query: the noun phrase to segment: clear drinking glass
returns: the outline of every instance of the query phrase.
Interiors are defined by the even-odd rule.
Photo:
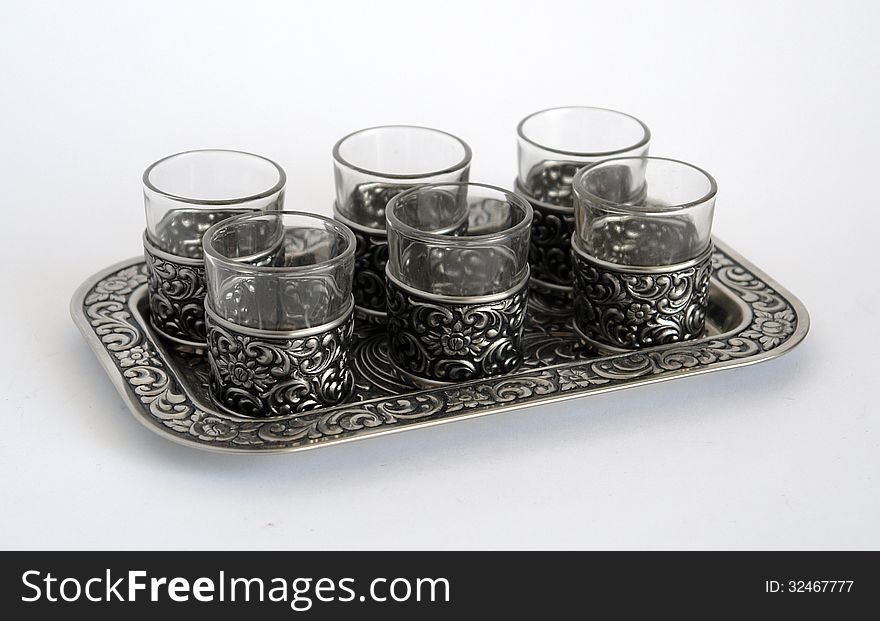
[[[667,266],[688,261],[704,253],[709,246],[717,186],[715,180],[706,171],[687,163],[671,159],[651,157],[627,157],[609,159],[581,169],[574,178],[576,244],[591,256],[612,263],[631,266]]]
[[[463,183],[420,186],[398,195],[390,201],[386,210],[389,253],[386,269],[389,346],[391,360],[401,374],[419,385],[461,381],[513,371],[522,361],[521,341],[528,297],[528,250],[533,208],[522,197],[502,189],[481,184]]]
[[[536,304],[553,313],[571,307],[573,275],[570,241],[574,230],[573,199],[571,184],[575,173],[579,168],[603,158],[618,155],[647,155],[651,133],[641,121],[627,114],[601,108],[573,106],[539,111],[523,119],[518,126],[518,176],[515,184],[516,190],[530,201],[534,209],[534,217],[530,255],[532,298]]]
[[[354,230],[357,240],[357,249],[353,292],[358,316],[372,322],[385,323],[385,265],[387,261],[387,246],[385,214],[387,202],[395,195],[419,184],[437,182],[459,182],[468,180],[471,152],[467,144],[451,134],[430,128],[397,125],[368,128],[353,133],[339,140],[333,149],[336,196],[334,216]]]
[[[528,115],[518,125],[518,188],[529,197],[553,205],[572,207],[571,182],[577,170],[587,164],[609,157],[628,155],[640,156],[648,154],[650,132],[646,125],[636,118],[624,113],[596,107],[572,106],[548,109]]]
[[[206,335],[204,301],[206,288],[202,244],[203,233],[213,224],[245,211],[282,209],[286,174],[277,164],[261,156],[230,150],[199,150],[175,154],[153,163],[143,174],[143,188],[147,225],[143,236],[144,252],[148,270],[150,321],[156,331],[164,337],[188,348],[204,349]]]
[[[333,149],[337,213],[350,222],[373,229],[384,230],[386,204],[393,196],[418,184],[467,181],[471,159],[471,149],[465,142],[453,135],[439,130],[417,126],[391,125],[359,130],[340,139]]]
[[[213,149],[183,152],[159,160],[145,170],[143,180],[148,240],[161,251],[180,257],[202,258],[201,239],[206,230],[212,225],[243,210],[282,209],[286,174],[278,164],[262,156],[237,151]]]
[[[574,178],[576,231],[571,240],[574,268],[574,326],[585,340],[598,349],[629,350],[669,344],[702,337],[709,300],[709,284],[712,271],[711,228],[717,187],[713,178],[700,168],[680,161],[650,157],[611,158],[581,169]]]
[[[232,412],[249,416],[288,416],[311,409],[343,403],[354,388],[350,351],[354,322],[351,290],[356,240],[347,226],[324,217],[293,211],[267,211],[240,215],[214,225],[206,233],[203,241],[208,289],[205,304],[211,394],[216,404]]]
[[[532,211],[527,202],[514,193],[488,185],[469,183],[465,184],[435,184],[418,187],[397,196],[389,203],[387,214],[389,249],[388,274],[408,286],[430,294],[459,297],[492,295],[509,290],[522,282],[528,276],[528,249]]]
[[[204,238],[204,247],[208,285],[207,306],[224,320],[243,327],[271,331],[293,331],[307,329],[333,322],[352,309],[351,293],[355,246],[354,234],[342,224],[322,216],[292,211],[273,211],[244,214],[221,222],[209,229]]]

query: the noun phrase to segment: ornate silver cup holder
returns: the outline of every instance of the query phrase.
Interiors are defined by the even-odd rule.
[[[352,399],[342,404],[289,415],[254,419],[227,413],[213,404],[208,385],[208,362],[203,352],[182,349],[159,337],[149,321],[148,270],[142,257],[124,261],[99,272],[80,286],[71,302],[71,315],[134,416],[148,428],[166,438],[192,447],[224,452],[292,452],[443,423],[765,361],[788,352],[806,337],[809,317],[800,301],[724,244],[716,239],[705,333],[701,338],[627,353],[601,354],[582,344],[567,315],[530,307],[523,338],[524,360],[517,370],[502,376],[428,389],[413,387],[396,372],[388,357],[386,328],[363,321],[356,323],[352,355],[356,387]]]

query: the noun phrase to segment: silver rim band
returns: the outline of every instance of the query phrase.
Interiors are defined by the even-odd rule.
[[[308,328],[288,331],[277,331],[260,329],[243,326],[229,321],[219,315],[212,307],[207,297],[205,301],[205,312],[215,322],[230,331],[263,338],[278,339],[296,339],[310,336],[331,330],[346,321],[354,311],[353,295],[345,312],[339,317],[333,321]]]
[[[599,259],[585,252],[578,244],[576,240],[575,233],[572,237],[571,245],[574,252],[585,261],[594,265],[604,270],[623,273],[646,274],[654,274],[684,270],[704,262],[714,253],[714,243],[710,241],[709,246],[698,256],[690,260],[675,264],[651,266],[633,266],[614,263]]]
[[[206,262],[202,259],[181,256],[172,254],[158,248],[149,238],[147,230],[144,230],[143,237],[143,245],[150,253],[166,261],[184,265],[197,266],[204,266]]]
[[[408,285],[401,281],[391,273],[390,262],[386,267],[386,275],[395,285],[408,292],[419,297],[449,304],[467,305],[468,304],[482,304],[502,300],[514,295],[529,284],[530,280],[530,267],[526,266],[526,273],[523,279],[513,287],[502,292],[478,296],[450,296],[426,292]]]

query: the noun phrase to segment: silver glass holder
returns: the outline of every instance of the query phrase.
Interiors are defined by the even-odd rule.
[[[492,295],[460,297],[434,294],[416,289],[401,282],[386,268],[387,285],[389,356],[397,371],[417,385],[432,386],[493,376],[512,372],[520,366],[523,356],[521,343],[528,301],[528,274],[514,287]]]
[[[161,250],[152,243],[145,230],[143,237],[144,254],[148,272],[149,300],[151,312],[150,320],[155,330],[165,338],[183,347],[204,350],[207,334],[205,321],[204,304],[206,293],[205,264],[203,259],[177,256]]]
[[[215,404],[228,413],[254,417],[282,416],[295,414],[318,408],[338,405],[349,397],[354,387],[350,356],[354,319],[352,302],[346,312],[336,320],[310,328],[292,331],[269,331],[241,326],[223,319],[207,303],[205,307],[208,331],[208,357],[211,395]]]
[[[709,286],[714,248],[712,244],[696,258],[678,264],[666,266],[629,266],[616,264],[596,258],[583,251],[572,236],[571,245],[574,267],[574,327],[586,342],[600,351],[619,352],[681,342],[703,336],[708,308]]]
[[[547,203],[531,197],[516,179],[514,183],[515,192],[528,201],[533,209],[532,231],[530,240],[529,261],[531,272],[531,303],[548,310],[571,309],[573,297],[573,270],[570,245],[572,236],[575,230],[574,211],[572,207]]]
[[[385,267],[388,260],[388,244],[386,230],[369,227],[354,222],[342,215],[334,202],[333,218],[349,227],[356,237],[356,249],[354,275],[352,290],[355,302],[355,313],[358,319],[383,325],[386,320]]]

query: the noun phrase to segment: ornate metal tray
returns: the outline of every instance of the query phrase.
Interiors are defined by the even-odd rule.
[[[197,448],[227,452],[291,452],[494,413],[769,360],[792,349],[806,336],[810,320],[801,302],[717,239],[706,335],[699,340],[647,349],[639,352],[602,356],[582,345],[566,317],[531,307],[525,337],[527,356],[523,367],[513,374],[441,388],[415,389],[396,375],[388,360],[385,329],[364,323],[356,326],[356,399],[347,404],[291,416],[257,420],[225,414],[213,406],[207,390],[207,362],[201,354],[182,352],[156,336],[147,318],[146,271],[142,257],[121,262],[89,278],[76,292],[71,303],[71,315],[135,417],[151,430],[171,440]]]

